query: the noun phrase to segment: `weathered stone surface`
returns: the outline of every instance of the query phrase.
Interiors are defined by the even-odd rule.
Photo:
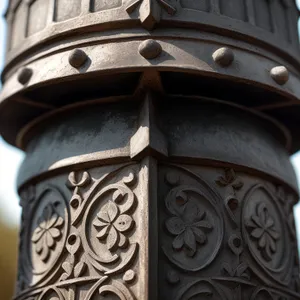
[[[299,265],[293,208],[298,199],[298,188],[294,172],[289,160],[290,154],[300,149],[299,131],[300,67],[297,28],[298,11],[293,0],[202,0],[138,0],[134,1],[78,0],[35,0],[29,1],[11,0],[6,14],[9,30],[6,67],[2,75],[4,85],[0,97],[0,132],[8,142],[26,151],[26,158],[20,170],[18,185],[23,211],[20,238],[19,272],[16,293],[16,300],[94,300],[98,299],[127,300],[192,300],[196,299],[253,300],[295,300],[300,298]]]

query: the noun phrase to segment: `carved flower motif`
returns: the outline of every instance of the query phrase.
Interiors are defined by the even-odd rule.
[[[172,244],[175,250],[180,250],[185,247],[189,256],[194,256],[196,252],[197,248],[197,243],[201,245],[205,244],[207,240],[206,234],[204,230],[208,230],[212,229],[212,225],[207,221],[205,221],[206,213],[199,210],[198,206],[191,202],[188,202],[183,205],[183,209],[179,212],[177,216],[172,217],[166,221],[166,225],[167,229],[171,234],[176,236]]]
[[[35,250],[38,255],[40,255],[41,259],[45,262],[47,261],[50,255],[51,249],[54,249],[58,240],[60,239],[62,234],[60,228],[64,222],[63,218],[58,215],[54,207],[54,203],[49,203],[44,209],[42,215],[38,220],[38,226],[33,233],[32,238],[32,242],[36,245]]]
[[[125,247],[128,241],[123,233],[127,232],[131,229],[133,225],[133,221],[132,217],[126,214],[120,214],[120,211],[118,207],[113,201],[109,201],[101,210],[97,215],[97,219],[93,223],[94,227],[99,227],[100,230],[97,236],[100,240],[106,239],[108,249],[111,251],[115,250],[118,247]]]
[[[247,225],[250,230],[250,234],[253,238],[257,240],[258,244],[258,248],[260,249],[263,256],[268,262],[272,259],[272,255],[276,252],[277,247],[276,242],[279,238],[279,234],[276,230],[273,218],[269,214],[268,210],[264,203],[260,203],[262,204],[257,205],[256,214],[251,216],[251,220],[249,221]]]

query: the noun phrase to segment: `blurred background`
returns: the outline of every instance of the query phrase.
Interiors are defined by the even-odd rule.
[[[18,169],[24,156],[24,153],[10,146],[0,137],[0,239],[1,243],[0,248],[0,300],[7,300],[12,299],[13,295],[16,276],[17,260],[18,236],[20,217],[21,212],[18,203],[18,198],[15,185]],[[8,0],[0,0],[0,73],[3,67],[4,60],[6,37],[6,29],[3,16],[7,6]],[[300,185],[300,151],[291,158],[297,174]],[[295,207],[295,217],[298,235],[299,249],[300,247],[300,204]],[[299,7],[300,7],[300,0],[296,0]],[[0,91],[1,89],[1,81],[0,83]]]

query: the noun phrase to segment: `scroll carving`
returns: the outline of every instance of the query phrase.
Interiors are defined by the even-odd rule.
[[[31,229],[26,231],[28,255],[28,262],[24,273],[27,277],[28,289],[19,292],[28,296],[36,289],[42,289],[41,293],[33,299],[44,300],[56,299],[63,300],[75,300],[83,290],[78,286],[85,286],[88,292],[83,298],[87,300],[94,299],[97,294],[105,297],[113,294],[121,300],[132,300],[136,299],[130,287],[137,280],[136,263],[139,246],[134,237],[136,228],[134,217],[138,203],[134,190],[137,183],[137,171],[135,167],[131,168],[122,167],[112,173],[107,172],[99,179],[95,178],[88,172],[71,172],[68,179],[67,186],[73,193],[70,199],[70,210],[69,210],[63,194],[57,187],[52,186],[44,191],[33,200],[32,221]],[[45,285],[52,286],[48,289],[43,289]],[[36,269],[31,268],[36,264]]]
[[[159,299],[175,299],[179,300],[206,299],[264,300],[268,299],[281,300],[286,299],[295,300],[299,298],[299,265],[293,233],[289,218],[296,198],[284,188],[232,169],[221,170],[216,168],[164,164],[158,168],[158,189],[159,261],[158,268],[160,292]],[[20,268],[19,281],[19,300],[80,300],[108,299],[133,300],[140,299],[141,294],[137,288],[142,280],[140,266],[140,216],[139,168],[136,164],[104,168],[100,173],[94,170],[71,172],[68,178],[67,188],[49,185],[44,189],[30,189],[23,194],[23,219],[32,224],[21,231],[23,254],[26,264]],[[69,203],[64,198],[68,188],[71,192]],[[148,226],[154,226],[151,219]]]
[[[165,199],[164,206],[160,207],[161,220],[164,231],[160,240],[162,247],[163,255],[167,257],[163,267],[165,280],[168,287],[168,295],[162,292],[161,297],[166,299],[170,294],[170,299],[233,299],[237,300],[252,299],[262,300],[269,299],[298,299],[299,295],[296,287],[299,282],[299,273],[297,265],[294,261],[295,248],[293,235],[288,224],[293,222],[288,221],[295,200],[295,196],[272,184],[256,177],[252,177],[232,169],[222,170],[215,168],[175,165],[163,165],[160,169],[160,191]],[[214,239],[220,226],[224,228],[224,232],[219,238],[221,245],[220,249]],[[216,255],[210,257],[202,268],[206,252],[212,254],[214,250]],[[220,220],[218,211],[222,214]]]

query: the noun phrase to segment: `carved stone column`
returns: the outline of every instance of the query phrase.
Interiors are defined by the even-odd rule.
[[[16,293],[17,300],[194,300],[198,299],[229,300],[295,300],[300,298],[298,251],[292,209],[298,198],[298,188],[289,156],[300,149],[299,129],[300,66],[297,30],[298,12],[294,0],[33,0],[29,1],[11,0],[7,12],[9,33],[6,66],[1,77],[4,84],[0,100],[0,132],[8,142],[26,151],[27,156],[21,168],[18,185],[23,210],[20,237],[19,272]]]

